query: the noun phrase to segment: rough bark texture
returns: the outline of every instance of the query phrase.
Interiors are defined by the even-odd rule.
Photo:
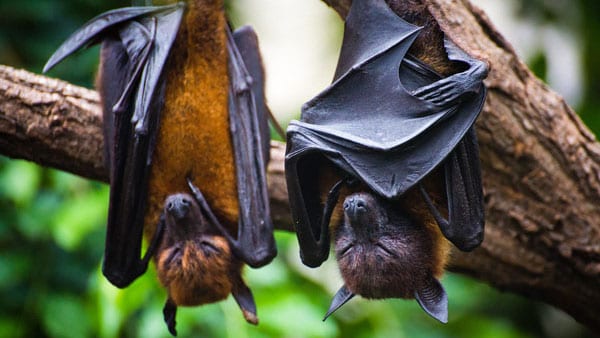
[[[16,70],[9,67],[0,65],[0,153],[8,156],[25,159],[90,178],[100,180],[104,178],[102,120],[98,94],[94,91],[72,85],[63,81],[40,76],[21,70]]]
[[[600,330],[600,212],[600,146],[563,99],[534,77],[483,13],[465,0],[426,0],[428,7],[448,37],[470,54],[487,61],[492,68],[486,83],[489,89],[487,103],[477,125],[481,149],[487,218],[485,240],[482,246],[469,254],[454,252],[451,269],[469,274],[504,290],[515,292],[555,305],[596,331]],[[96,179],[105,180],[102,158],[101,120],[96,93],[21,71],[0,67],[0,152],[13,157],[24,158]],[[283,171],[284,145],[273,143],[269,168],[269,188],[274,218],[279,229],[291,229]],[[349,7],[351,0],[324,0],[344,17]]]

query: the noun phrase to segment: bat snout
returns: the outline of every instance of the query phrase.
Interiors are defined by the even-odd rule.
[[[168,197],[165,206],[165,211],[172,215],[176,219],[181,219],[187,216],[191,208],[192,203],[188,196],[178,194],[176,195],[172,195]]]
[[[343,204],[344,212],[351,218],[355,218],[362,214],[366,213],[368,210],[368,203],[366,199],[361,196],[351,196],[345,199]]]

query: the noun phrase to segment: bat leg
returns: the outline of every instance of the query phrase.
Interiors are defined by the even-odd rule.
[[[338,309],[352,299],[356,295],[348,290],[344,284],[338,291],[335,295],[326,314],[323,319],[324,321],[332,314]]]
[[[240,277],[235,283],[232,292],[234,298],[242,311],[244,317],[247,322],[254,325],[258,324],[258,320],[256,306],[253,295],[251,291]]]
[[[448,209],[448,219],[444,218],[432,201],[422,184],[418,184],[420,191],[430,211],[436,220],[444,236],[462,251],[470,251],[480,245],[483,240],[484,232],[484,211],[482,185],[477,142],[474,131],[472,127],[465,136],[444,162],[444,168]]]
[[[163,311],[164,320],[167,326],[169,331],[173,336],[177,336],[176,325],[176,315],[177,307],[175,303],[169,298],[166,302],[164,306]]]
[[[423,287],[415,292],[415,298],[424,311],[434,318],[443,323],[447,323],[448,319],[448,297],[442,285],[433,277],[431,275]]]

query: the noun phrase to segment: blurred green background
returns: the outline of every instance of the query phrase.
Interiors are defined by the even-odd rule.
[[[126,290],[116,289],[103,278],[100,271],[104,240],[108,193],[106,185],[22,161],[0,157],[0,337],[168,337],[161,311],[166,295],[156,281],[153,268]],[[341,282],[333,261],[316,270],[303,267],[299,261],[296,240],[290,233],[276,233],[279,255],[271,265],[258,270],[247,269],[246,278],[256,297],[261,323],[256,327],[246,324],[233,300],[198,308],[180,309],[177,319],[179,336],[226,337],[572,337],[593,336],[563,313],[548,306],[506,293],[501,293],[479,282],[455,274],[447,274],[443,281],[450,298],[450,322],[446,325],[439,324],[421,311],[416,302],[398,300],[376,301],[354,300],[325,322],[320,321],[332,296]],[[565,90],[565,96],[598,136],[600,129],[600,47],[594,43],[600,33],[600,2],[593,0],[564,1],[522,0],[503,7],[510,21],[506,27],[527,27],[535,33],[540,26],[563,33],[573,48],[580,76],[572,76],[568,81],[552,75],[569,65],[557,66],[551,51],[565,47],[539,48],[522,54],[539,77]],[[0,0],[0,63],[39,72],[52,51],[72,32],[88,19],[106,10],[126,5],[127,1],[105,0],[36,0],[18,1]],[[91,88],[97,60],[97,47],[75,56],[49,75]],[[235,23],[245,22],[244,13],[248,8],[281,5],[283,0],[239,0],[244,6],[229,5]],[[339,42],[340,21],[320,3],[328,21],[320,24]],[[283,111],[280,116],[298,116],[299,104]],[[328,51],[335,62],[337,51],[329,46]]]

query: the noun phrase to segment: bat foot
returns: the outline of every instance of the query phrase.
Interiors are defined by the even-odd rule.
[[[238,304],[246,321],[251,324],[257,325],[259,320],[258,320],[255,302],[251,291],[240,277],[235,283],[232,293],[235,300]]]
[[[245,319],[249,324],[258,325],[259,321],[259,320],[256,314],[248,310],[244,309],[243,308],[242,312]]]
[[[164,320],[167,326],[169,331],[173,336],[177,336],[176,325],[176,313],[177,307],[173,301],[169,299],[165,304],[163,311]]]

